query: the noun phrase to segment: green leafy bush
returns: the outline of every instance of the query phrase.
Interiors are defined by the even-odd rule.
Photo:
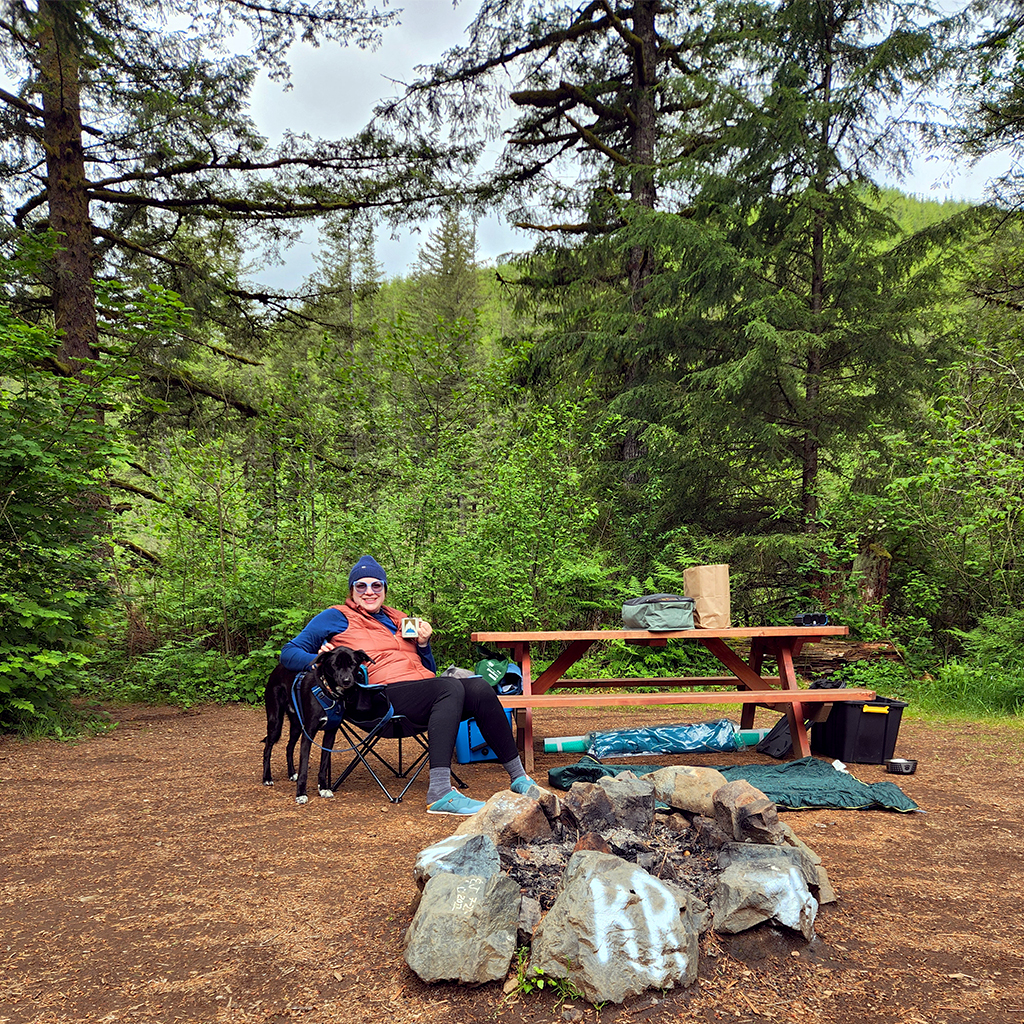
[[[216,701],[254,701],[262,692],[256,693],[254,683],[237,671],[241,659],[225,655],[222,651],[204,646],[206,637],[190,637],[165,643],[158,649],[135,660],[125,674],[124,685],[126,694],[151,703],[167,702],[185,707]]]
[[[1012,609],[1000,614],[986,614],[981,617],[977,627],[969,631],[951,630],[952,634],[959,639],[967,661],[982,668],[996,672],[1012,671],[1019,674],[1024,673],[1024,609]]]
[[[1024,671],[991,669],[954,660],[941,667],[933,678],[917,681],[911,692],[912,699],[922,708],[934,713],[958,716],[999,716],[1024,713]]]
[[[914,689],[915,683],[905,664],[886,659],[858,661],[843,667],[833,674],[831,681],[836,686],[843,684],[849,688],[873,689],[880,696],[904,700]]]
[[[912,674],[903,663],[882,660],[857,662],[838,671],[833,678],[837,683],[841,680],[850,688],[874,689],[879,695],[906,701],[910,707],[932,714],[963,716],[1020,714],[1024,709],[1024,667],[985,666],[964,661],[952,661],[929,672]]]
[[[107,508],[103,493],[102,470],[111,451],[108,429],[94,411],[104,397],[86,370],[82,377],[58,380],[39,368],[53,349],[53,338],[44,331],[16,320],[6,308],[0,307],[0,548],[4,550],[0,576],[0,730],[63,736],[74,726],[69,700],[77,693],[93,685],[91,615],[109,599],[97,553],[106,528]]]

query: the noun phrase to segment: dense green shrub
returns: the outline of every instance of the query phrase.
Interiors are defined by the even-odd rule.
[[[954,659],[939,669],[933,679],[918,682],[911,694],[920,706],[931,712],[966,716],[1020,714],[1024,711],[1024,671],[1019,669],[1006,671],[986,668]]]
[[[108,517],[102,471],[110,452],[110,433],[95,410],[103,397],[87,369],[81,378],[57,379],[39,368],[51,352],[54,339],[45,331],[18,321],[0,306],[0,546],[5,551],[0,566],[0,730],[65,735],[71,726],[70,698],[95,686],[92,658],[91,615],[109,599],[99,556]]]
[[[989,666],[954,660],[929,672],[911,673],[905,664],[884,660],[857,662],[838,671],[834,677],[835,682],[843,681],[849,687],[873,689],[881,696],[907,701],[909,707],[931,714],[958,716],[999,716],[1024,713],[1024,668]]]

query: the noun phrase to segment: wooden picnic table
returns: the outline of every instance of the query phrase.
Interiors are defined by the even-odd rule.
[[[686,704],[737,704],[741,706],[741,728],[752,728],[757,705],[787,714],[795,757],[811,754],[806,722],[824,714],[826,706],[837,700],[873,700],[874,690],[800,688],[793,661],[805,643],[815,642],[826,636],[845,636],[849,630],[843,626],[796,626],[681,630],[677,631],[613,630],[473,632],[470,639],[480,644],[510,649],[523,674],[523,695],[499,698],[504,707],[516,710],[517,741],[526,771],[533,772],[533,712],[542,707],[595,707]],[[699,642],[727,669],[728,675],[600,679],[567,679],[564,674],[597,643],[617,640],[642,646],[664,646],[674,641]],[[550,666],[533,679],[531,664],[531,646],[541,643],[564,645]],[[750,648],[745,658],[726,641],[741,641]],[[662,692],[602,692],[636,687],[657,688]],[[775,662],[778,675],[766,675],[761,671],[766,661]],[[572,688],[586,693],[552,693]],[[706,690],[707,686],[732,688]]]

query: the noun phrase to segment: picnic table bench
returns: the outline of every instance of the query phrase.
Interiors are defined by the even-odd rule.
[[[644,630],[510,631],[482,631],[471,633],[472,642],[509,649],[523,672],[523,695],[499,698],[504,707],[515,710],[519,751],[527,772],[533,771],[533,713],[539,708],[704,704],[741,705],[741,728],[752,728],[757,706],[786,713],[796,758],[811,754],[806,722],[824,714],[826,706],[837,700],[873,700],[876,692],[862,689],[801,689],[794,668],[794,659],[805,643],[815,642],[826,636],[845,636],[849,630],[843,626],[787,627],[749,627],[651,632]],[[565,679],[565,673],[597,643],[617,640],[642,646],[666,646],[669,642],[682,641],[701,643],[728,671],[729,675],[599,679]],[[534,679],[531,667],[531,646],[540,643],[564,645],[552,663]],[[745,658],[726,642],[732,640],[750,644]],[[661,692],[603,692],[637,687],[656,688]],[[778,675],[761,674],[765,661],[774,661]],[[583,693],[552,693],[565,689],[587,690]],[[732,688],[707,690],[708,686]]]

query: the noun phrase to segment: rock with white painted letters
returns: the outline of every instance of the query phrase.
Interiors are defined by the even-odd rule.
[[[647,989],[690,985],[696,980],[698,963],[698,927],[690,912],[686,896],[676,887],[670,888],[644,870],[616,856],[593,851],[578,851],[569,859],[557,899],[534,932],[530,966],[553,978],[568,978],[590,1002],[620,1002]]]
[[[728,850],[728,863],[720,875],[711,903],[714,929],[720,933],[738,933],[769,921],[800,932],[808,943],[813,939],[818,903],[810,893],[799,851],[775,847],[738,845]]]

